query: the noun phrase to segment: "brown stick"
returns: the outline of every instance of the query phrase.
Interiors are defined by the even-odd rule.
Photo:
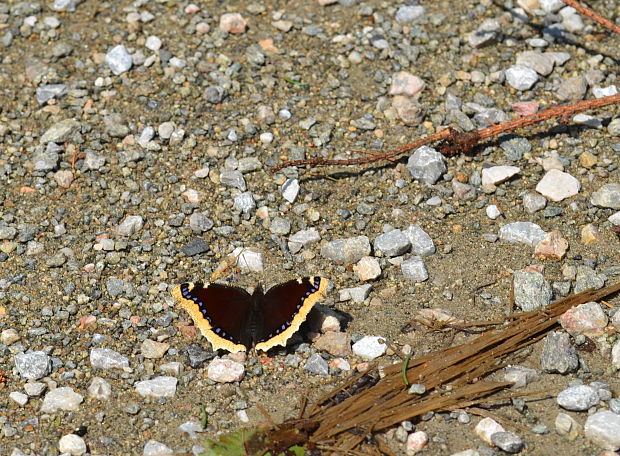
[[[620,34],[620,26],[599,15],[593,11],[577,2],[576,0],[563,0],[566,4],[572,7],[580,13],[598,23],[604,27],[616,33]]]
[[[566,120],[575,114],[583,111],[600,108],[620,103],[620,94],[596,99],[585,100],[569,105],[554,106],[538,113],[514,119],[479,130],[467,133],[458,132],[450,127],[446,128],[426,137],[400,147],[381,154],[372,154],[368,156],[352,159],[344,159],[340,160],[319,158],[301,160],[287,161],[271,168],[272,173],[286,167],[307,165],[314,166],[348,166],[366,164],[388,159],[417,148],[426,144],[444,141],[439,151],[446,156],[450,157],[462,153],[468,154],[481,140],[490,138],[500,134],[546,121],[555,118]]]

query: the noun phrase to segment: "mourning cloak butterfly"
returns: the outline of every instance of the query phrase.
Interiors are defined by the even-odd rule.
[[[231,352],[237,352],[252,349],[266,351],[277,345],[285,346],[287,342],[305,320],[313,305],[326,296],[328,281],[320,277],[306,277],[276,285],[264,293],[261,287],[257,286],[252,295],[242,288],[216,283],[205,284],[199,283],[184,283],[174,288],[172,294],[174,298],[191,316],[195,324],[212,344],[214,349],[225,349]]]

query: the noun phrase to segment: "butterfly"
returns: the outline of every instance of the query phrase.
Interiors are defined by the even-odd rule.
[[[242,288],[218,283],[184,283],[175,287],[172,292],[175,301],[189,313],[195,324],[212,345],[214,350],[223,349],[233,352],[247,351],[253,348],[257,350],[266,351],[277,345],[284,346],[305,320],[315,303],[325,298],[329,281],[320,277],[306,277],[277,284],[264,293],[260,285],[255,288],[252,295]]]

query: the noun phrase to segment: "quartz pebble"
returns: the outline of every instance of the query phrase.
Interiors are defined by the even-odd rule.
[[[423,90],[425,86],[424,81],[418,77],[410,73],[402,71],[395,74],[392,78],[392,82],[389,91],[389,95],[399,95],[414,96]]]
[[[300,189],[299,180],[297,179],[288,179],[282,186],[281,190],[283,198],[287,200],[288,202],[293,203],[297,197]]]
[[[27,403],[29,398],[26,394],[19,392],[14,391],[16,392],[12,392],[8,394],[9,398],[18,404],[22,406],[26,404]]]
[[[145,358],[150,359],[158,359],[162,358],[171,345],[167,343],[157,342],[150,339],[145,339],[141,345],[141,353]]]
[[[353,353],[365,359],[371,360],[381,356],[387,351],[387,345],[384,338],[376,336],[365,336],[355,343],[352,346]]]
[[[93,348],[90,352],[90,363],[93,368],[104,369],[121,369],[130,367],[128,359],[117,352],[113,350],[105,348]]]
[[[70,387],[60,387],[50,391],[45,395],[40,411],[44,413],[53,413],[59,410],[68,411],[77,410],[79,406],[83,401],[83,397],[79,394],[74,392],[74,390]]]
[[[539,182],[536,187],[536,191],[540,193],[548,199],[557,202],[573,196],[579,192],[581,185],[578,180],[569,174],[555,169],[550,169]]]
[[[584,245],[593,244],[598,242],[602,239],[598,230],[595,226],[591,224],[587,224],[582,228],[581,233],[581,241]]]
[[[147,441],[143,449],[143,456],[171,456],[175,454],[174,450],[162,443],[151,439],[151,440]]]
[[[562,259],[568,250],[569,244],[567,240],[562,235],[558,230],[553,230],[547,234],[547,237],[538,243],[535,248],[534,254],[539,257],[545,259]]]
[[[247,20],[239,13],[224,13],[220,18],[219,27],[222,31],[233,34],[241,34],[245,33],[247,24]]]
[[[379,263],[377,259],[369,256],[366,256],[361,258],[353,268],[359,279],[363,282],[377,279],[381,275],[382,271]]]
[[[100,377],[93,377],[88,389],[89,396],[95,399],[100,400],[106,401],[110,399],[112,394],[111,389],[111,385],[104,379]]]
[[[401,270],[405,278],[411,281],[416,282],[423,282],[427,280],[429,276],[426,267],[425,263],[421,257],[413,257],[413,258],[406,260],[401,263]]]
[[[507,366],[504,370],[504,381],[514,382],[513,388],[522,388],[526,386],[540,377],[537,371],[533,369],[525,367],[519,366]]]
[[[50,358],[44,351],[36,351],[34,352],[18,354],[14,357],[15,366],[21,377],[28,379],[35,380],[44,377],[50,373],[52,368],[52,363]]]
[[[117,233],[122,236],[130,237],[139,231],[143,228],[144,222],[142,216],[137,215],[133,216],[127,216],[117,227]]]
[[[207,375],[210,380],[221,383],[229,383],[241,381],[245,372],[243,364],[227,359],[216,358],[212,360],[207,369]]]
[[[555,428],[557,433],[562,436],[566,436],[572,440],[578,436],[580,432],[581,426],[578,422],[569,415],[565,413],[558,413],[555,420]]]
[[[173,397],[176,393],[177,382],[178,382],[177,378],[170,376],[157,376],[150,380],[140,381],[135,383],[135,391],[142,396],[148,396],[156,398],[169,397]]]
[[[481,182],[483,186],[496,185],[502,183],[506,181],[517,174],[521,172],[521,168],[514,166],[491,166],[493,167],[483,168],[482,173],[482,180]]]
[[[413,455],[421,451],[425,448],[428,443],[429,439],[427,434],[423,431],[417,431],[408,435],[406,445],[406,449],[407,455]]]
[[[492,435],[498,432],[505,432],[505,429],[497,422],[491,418],[486,417],[488,418],[484,418],[476,425],[474,430],[479,437],[488,444],[492,445]]]
[[[111,71],[117,76],[122,74],[128,71],[132,67],[133,63],[132,56],[128,52],[124,45],[117,45],[109,51],[106,55],[105,60]]]
[[[596,302],[588,302],[570,309],[560,316],[559,321],[561,325],[567,332],[573,336],[581,334],[587,337],[594,338],[603,336],[608,323],[608,319],[606,314]]]
[[[531,89],[538,80],[538,74],[532,69],[523,65],[513,65],[505,71],[506,80],[511,87],[523,91]]]
[[[499,239],[506,242],[515,243],[523,243],[535,247],[540,242],[547,237],[547,233],[542,230],[539,225],[531,222],[516,222],[507,224],[500,228],[499,233]]]
[[[31,383],[26,383],[24,386],[24,390],[28,396],[33,397],[37,397],[41,395],[45,390],[47,386],[46,385],[45,383],[39,382],[33,382]]]
[[[620,415],[616,413],[607,410],[603,410],[588,416],[584,428],[585,436],[597,445],[605,450],[616,451],[620,449]]]
[[[85,441],[79,436],[75,434],[67,434],[62,437],[59,441],[59,449],[61,453],[69,454],[73,456],[80,456],[86,453],[87,449]]]

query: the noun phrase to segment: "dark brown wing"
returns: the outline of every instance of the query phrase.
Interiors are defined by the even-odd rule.
[[[262,302],[261,311],[262,317],[262,330],[257,339],[256,349],[266,351],[274,346],[279,345],[285,346],[287,341],[299,328],[306,318],[314,304],[325,297],[328,284],[327,280],[320,277],[308,277],[294,280],[273,287],[266,292]]]
[[[252,296],[242,288],[214,283],[204,285],[200,283],[184,283],[174,289],[172,294],[177,302],[188,311],[197,327],[199,327],[202,333],[212,344],[214,349],[222,348],[234,352],[242,351],[250,348],[247,344],[247,334],[246,322],[251,310]]]

